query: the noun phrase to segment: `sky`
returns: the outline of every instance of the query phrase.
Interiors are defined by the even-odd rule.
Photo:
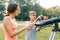
[[[41,6],[45,8],[49,8],[55,6],[60,6],[60,0],[37,0],[37,1]]]

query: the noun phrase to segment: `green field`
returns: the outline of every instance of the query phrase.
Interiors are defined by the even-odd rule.
[[[40,29],[42,30],[38,32],[38,40],[48,40],[50,35],[50,33],[52,29],[52,27],[47,27],[43,29]],[[18,40],[24,40],[25,36],[25,31],[23,31],[23,32],[17,35],[18,36]],[[0,28],[0,40],[4,40],[4,36],[2,28]],[[55,38],[55,40],[60,40],[60,33],[58,31]],[[18,29],[21,28],[23,25],[22,26],[18,26],[17,30]],[[24,23],[23,21],[22,24]]]

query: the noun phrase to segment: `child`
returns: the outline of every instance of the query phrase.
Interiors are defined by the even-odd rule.
[[[41,30],[40,29],[39,26],[37,29],[35,25],[34,24],[32,29],[28,27],[26,30],[26,33],[25,40],[37,40],[37,31]],[[31,23],[36,19],[36,12],[34,11],[30,11],[29,14],[30,21],[25,22],[26,27],[27,26]]]

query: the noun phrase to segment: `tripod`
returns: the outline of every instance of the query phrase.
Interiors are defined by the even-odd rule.
[[[60,30],[58,26],[58,22],[57,21],[54,25],[54,28],[53,28],[49,38],[49,40],[54,40],[55,36],[57,31],[60,32]]]

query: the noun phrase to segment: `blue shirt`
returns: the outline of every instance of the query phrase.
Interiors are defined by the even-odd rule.
[[[34,24],[34,27],[31,29],[26,29],[26,31],[25,40],[37,40],[37,36],[36,27]],[[26,26],[30,24],[30,21],[26,21],[25,24]]]

